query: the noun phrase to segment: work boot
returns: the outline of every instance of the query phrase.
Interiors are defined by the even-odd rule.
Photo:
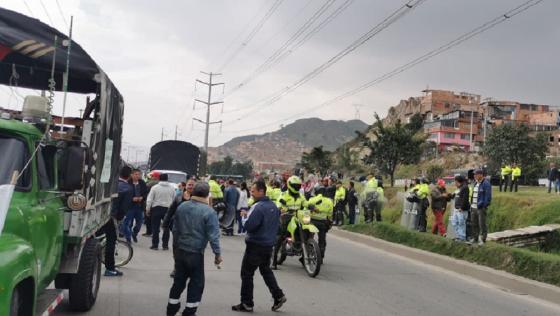
[[[183,311],[182,316],[192,316],[196,315],[197,307],[189,308],[190,307],[185,307],[185,309]]]
[[[180,303],[174,304],[168,303],[167,308],[167,315],[170,316],[175,316],[180,309]]]
[[[253,312],[253,307],[249,305],[244,303],[240,303],[240,304],[232,306],[232,311],[243,312]]]
[[[283,304],[287,302],[287,300],[285,296],[282,296],[282,297],[278,299],[274,299],[274,304],[271,309],[272,311],[276,311],[280,309],[281,308]]]

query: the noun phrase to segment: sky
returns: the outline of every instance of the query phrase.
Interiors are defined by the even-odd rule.
[[[202,146],[204,141],[204,126],[192,118],[206,120],[206,106],[199,103],[193,108],[193,98],[206,100],[209,89],[195,80],[208,81],[208,77],[200,71],[223,74],[212,78],[214,83],[226,83],[212,88],[212,102],[225,102],[211,106],[211,121],[223,121],[210,127],[210,146],[217,146],[237,136],[274,131],[298,118],[313,117],[341,120],[360,119],[371,124],[375,112],[385,116],[389,107],[408,97],[421,95],[426,88],[469,92],[496,99],[555,105],[560,105],[559,85],[560,27],[556,17],[560,11],[560,1],[547,0],[446,52],[361,92],[325,106],[321,104],[380,76],[514,8],[526,0],[427,0],[313,78],[273,103],[259,103],[296,82],[343,50],[408,1],[402,0],[163,0],[120,0],[108,1],[86,0],[0,0],[0,6],[34,17],[66,33],[70,15],[74,16],[73,37],[106,72],[123,95],[125,102],[124,138],[126,155],[133,161],[147,155],[148,148],[161,139],[177,138]],[[20,107],[22,102],[16,95],[33,94],[29,90],[0,87],[0,102],[12,108]],[[67,113],[75,116],[83,106],[84,95],[70,95]],[[283,57],[262,71],[255,71],[276,53]],[[57,93],[55,111],[58,115],[62,110],[62,93]],[[308,33],[337,11],[335,16],[314,33]],[[252,80],[237,88],[247,77]]]

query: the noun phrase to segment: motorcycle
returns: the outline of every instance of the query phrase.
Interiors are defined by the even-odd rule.
[[[307,273],[311,277],[315,277],[319,274],[322,261],[321,254],[318,243],[314,238],[314,235],[319,232],[318,228],[311,223],[311,214],[309,210],[298,210],[289,222],[287,229],[289,234],[285,235],[281,245],[280,256],[278,259],[278,264],[282,264],[288,256],[294,256],[301,257],[300,261],[301,261]]]

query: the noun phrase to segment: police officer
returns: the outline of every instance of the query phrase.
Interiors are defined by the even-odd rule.
[[[418,221],[417,230],[421,232],[426,232],[427,223],[426,212],[429,206],[428,197],[430,193],[429,182],[426,178],[421,178],[416,181],[417,184],[415,186],[412,190],[416,195],[420,201],[420,209],[418,215]]]
[[[276,246],[274,250],[274,255],[272,267],[273,269],[277,269],[277,261],[278,253],[282,245],[283,240],[288,232],[287,231],[287,227],[293,215],[295,215],[296,211],[305,209],[307,204],[304,196],[300,192],[300,190],[302,183],[301,179],[297,176],[290,176],[287,181],[287,189],[281,196],[277,204],[281,212],[281,225]]]
[[[333,208],[333,204],[332,200],[328,198],[323,196],[325,189],[324,187],[319,187],[315,189],[315,196],[311,198],[308,202],[308,208],[311,212],[311,220],[313,224],[317,227],[319,231],[318,236],[318,240],[319,246],[321,253],[321,258],[324,258],[325,254],[326,246],[326,235],[331,226],[331,222],[328,217],[332,214]]]
[[[333,215],[333,220],[334,224],[339,226],[344,224],[344,217],[346,206],[346,189],[342,185],[342,183],[339,179],[336,183],[335,199],[334,200],[335,209]]]
[[[224,215],[224,213],[226,210],[226,206],[224,202],[224,197],[222,189],[220,185],[216,180],[217,178],[213,174],[208,182],[210,189],[210,204],[216,212],[218,214],[219,218]]]
[[[515,192],[518,192],[518,181],[521,175],[521,168],[515,163],[513,163],[513,165],[511,169],[511,175],[510,192],[514,192],[514,188],[515,188]]]
[[[504,187],[504,192],[507,192],[508,184],[511,176],[512,170],[511,166],[509,164],[505,163],[501,168],[501,175],[499,187],[499,191],[502,192],[502,187]]]
[[[364,210],[365,219],[365,223],[369,223],[373,221],[375,209],[378,197],[378,191],[377,193],[378,184],[377,180],[371,175],[365,185],[364,189],[362,193],[362,203]]]

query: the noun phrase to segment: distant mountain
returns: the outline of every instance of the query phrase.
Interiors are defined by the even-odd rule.
[[[257,169],[275,169],[290,168],[300,161],[302,153],[316,146],[323,146],[325,150],[333,151],[341,145],[351,140],[356,136],[355,131],[363,131],[369,128],[367,124],[359,120],[342,121],[330,120],[324,120],[316,118],[299,119],[291,124],[285,126],[277,131],[260,135],[250,135],[237,137],[218,147],[209,148],[209,161],[219,160],[228,155],[239,161],[252,160]]]

